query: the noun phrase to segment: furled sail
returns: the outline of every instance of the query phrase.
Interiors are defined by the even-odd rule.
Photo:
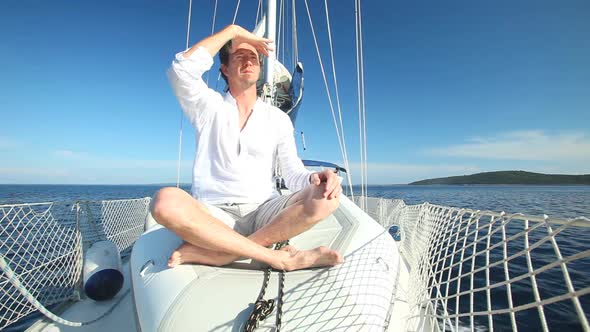
[[[273,84],[274,88],[273,99],[273,105],[279,108],[283,111],[288,114],[293,124],[295,124],[296,119],[302,100],[304,87],[303,74],[303,63],[297,62],[292,74],[279,60],[273,61]],[[264,16],[259,22],[253,32],[259,36],[264,36],[265,18]],[[258,95],[262,95],[265,82],[264,74],[261,70],[261,74],[257,83],[257,89]]]

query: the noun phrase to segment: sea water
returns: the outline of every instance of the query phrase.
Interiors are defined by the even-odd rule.
[[[583,216],[590,218],[590,186],[546,186],[512,185],[386,185],[382,186],[368,186],[368,196],[396,199],[403,199],[408,205],[417,204],[427,201],[434,204],[467,208],[478,210],[504,211],[508,213],[518,212],[531,215],[548,215],[555,218],[573,218]],[[78,200],[102,200],[150,197],[165,185],[0,185],[0,205],[4,204],[50,202],[70,202]],[[562,301],[554,305],[547,306],[545,313],[550,321],[550,329],[569,331],[581,330],[573,307],[569,301]],[[567,230],[567,241],[559,245],[565,257],[573,252],[579,252],[590,248],[590,230],[575,227]],[[590,265],[588,260],[581,260],[576,264],[568,266],[575,285],[590,286]],[[590,315],[590,295],[581,296],[582,306],[587,317]],[[538,314],[535,309],[519,313],[519,315],[530,315],[531,321],[538,320]],[[519,325],[519,330],[534,331],[540,327],[536,324]],[[495,330],[510,329],[510,321],[505,321],[494,325]],[[531,291],[514,287],[513,294],[529,293]],[[182,190],[190,191],[190,185],[181,185]],[[563,281],[562,275],[556,275],[555,280]],[[517,317],[518,322],[527,320],[527,317]],[[532,262],[536,266],[543,266],[542,262]],[[358,187],[353,187],[356,194],[360,191]]]
[[[571,218],[582,216],[590,217],[590,186],[542,186],[520,185],[385,185],[383,186],[368,186],[368,196],[403,199],[408,204],[418,204],[426,201],[435,204],[457,207],[464,207],[478,210],[504,211],[510,213],[519,212],[532,215],[541,215],[546,214],[552,217]],[[4,185],[0,184],[0,204],[73,201],[80,200],[100,200],[151,197],[161,188],[166,185]],[[190,184],[184,184],[180,187],[188,192],[190,188]],[[359,193],[359,187],[353,187],[355,193]]]

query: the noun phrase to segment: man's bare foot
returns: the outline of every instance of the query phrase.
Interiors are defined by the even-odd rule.
[[[168,266],[171,267],[187,263],[196,263],[216,266],[220,266],[228,264],[235,260],[237,257],[232,256],[232,255],[214,251],[195,246],[187,242],[185,242],[175,250],[171,255],[168,261]]]
[[[280,255],[281,262],[276,266],[272,266],[278,269],[282,269],[289,271],[297,270],[314,267],[333,266],[343,262],[342,256],[336,251],[323,246],[310,250],[299,251],[294,246],[287,246],[280,251],[284,253]]]
[[[298,252],[296,251],[298,251],[294,246],[290,245],[287,245],[279,250],[284,251],[291,253],[289,254],[294,255]]]
[[[295,247],[289,245],[278,251],[274,251],[278,256],[278,262],[272,266],[277,269],[282,269],[290,271],[314,267],[329,266],[333,266],[342,263],[343,259],[338,252],[322,246],[311,250],[298,251]],[[195,263],[216,266],[220,266],[228,264],[237,259],[238,257],[228,254],[214,251],[195,246],[187,242],[185,242],[172,253],[168,261],[168,266],[172,268],[178,265],[189,263]]]

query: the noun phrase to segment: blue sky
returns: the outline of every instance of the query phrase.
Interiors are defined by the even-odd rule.
[[[436,2],[364,1],[362,6],[365,64],[369,184],[406,183],[425,178],[498,170],[525,170],[549,173],[590,174],[590,1],[454,1]],[[188,1],[3,1],[0,5],[0,183],[76,183],[97,184],[164,183],[176,181],[180,110],[164,74],[176,52],[184,49]],[[306,69],[304,104],[295,129],[305,132],[307,151],[300,150],[301,158],[342,162],[303,2],[298,0],[299,57]],[[354,180],[358,183],[359,144],[356,99],[353,1],[331,1],[330,16],[347,146]],[[191,45],[210,34],[214,1],[194,1]],[[323,1],[309,1],[325,67],[330,67]],[[189,182],[195,145],[191,125],[183,121],[182,182]],[[256,1],[242,1],[236,22],[252,30],[256,13]],[[215,30],[231,23],[236,2],[221,1]],[[209,79],[214,85],[218,75],[212,74]]]

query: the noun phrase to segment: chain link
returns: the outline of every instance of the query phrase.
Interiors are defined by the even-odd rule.
[[[279,273],[279,286],[277,304],[276,328],[276,332],[280,332],[281,327],[282,323],[282,310],[284,290],[285,274],[286,270],[280,270]],[[281,242],[276,244],[275,250],[279,250],[285,247],[289,244],[288,240]]]
[[[285,270],[283,270],[279,272],[279,287],[277,308],[276,325],[276,332],[280,332],[281,327],[282,323],[282,310],[283,300],[284,288],[285,274]]]
[[[253,332],[259,325],[263,321],[273,312],[275,306],[275,302],[273,299],[265,300],[263,299],[270,280],[271,268],[269,267],[265,270],[263,284],[260,293],[254,305],[254,309],[244,327],[244,332]],[[285,274],[285,270],[279,271],[279,286],[277,303],[276,332],[280,332],[282,321],[282,311],[284,288]],[[274,249],[279,250],[288,245],[289,241],[288,240],[276,244]]]

